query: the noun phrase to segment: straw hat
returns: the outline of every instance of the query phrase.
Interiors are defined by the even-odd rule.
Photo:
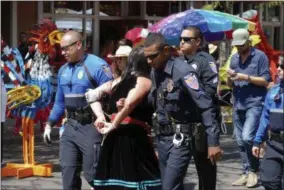
[[[209,54],[212,54],[217,50],[218,46],[213,44],[209,44],[208,46],[209,50]]]
[[[125,45],[120,45],[122,46],[118,46],[120,47],[116,50],[115,55],[108,55],[109,58],[122,57],[128,57],[130,53],[132,50],[133,49],[129,46]]]

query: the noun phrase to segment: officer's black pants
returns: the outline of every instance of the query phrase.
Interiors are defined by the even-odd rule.
[[[96,170],[97,163],[99,155],[101,137],[95,128],[93,124],[82,125],[74,120],[70,119],[65,123],[65,128],[60,141],[60,163],[62,168],[63,190],[80,190],[82,182],[80,176],[81,169],[83,163],[83,170],[84,176],[87,182],[92,186]]]
[[[158,136],[157,139],[157,146],[159,157],[159,164],[161,172],[162,182],[162,189],[165,190],[182,190],[184,189],[183,185],[183,181],[192,155],[191,154],[191,150],[189,141],[187,138],[184,142],[180,147],[176,148],[173,144],[173,136]]]
[[[215,190],[216,188],[216,184],[217,168],[216,164],[212,165],[211,161],[208,158],[207,150],[203,152],[199,151],[195,151],[194,155],[194,159],[196,168],[198,174],[199,182],[199,190]]]
[[[272,140],[267,142],[267,146],[266,148],[264,157],[261,162],[260,167],[260,177],[262,185],[264,186],[266,190],[283,190],[284,188],[284,183],[283,185],[284,177],[284,151],[283,144]]]
[[[216,164],[213,165],[208,157],[208,150],[207,139],[204,128],[202,125],[197,125],[195,129],[195,134],[192,143],[194,148],[194,152],[193,153],[196,169],[198,174],[199,182],[199,190],[215,190],[216,188],[217,168]]]

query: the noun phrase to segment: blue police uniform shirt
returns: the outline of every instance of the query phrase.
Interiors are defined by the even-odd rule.
[[[254,144],[257,145],[261,144],[267,137],[267,131],[269,127],[272,132],[279,132],[284,130],[284,112],[283,114],[284,108],[284,92],[280,92],[280,88],[284,89],[284,82],[276,85],[269,90],[266,96],[264,106],[260,120],[260,124],[256,134],[256,136],[254,140]]]
[[[112,74],[110,69],[107,63],[102,59],[94,55],[89,54],[85,54],[83,61],[75,64],[70,63],[66,63],[65,65],[61,67],[58,73],[57,82],[58,85],[57,88],[56,96],[54,105],[48,120],[50,124],[54,125],[63,115],[65,110],[74,111],[77,109],[86,107],[88,104],[85,98],[85,93],[87,89],[94,88],[89,80],[84,68],[82,64],[85,64],[94,80],[95,80],[98,86],[112,79]]]
[[[219,145],[219,130],[215,118],[216,113],[212,103],[212,99],[208,96],[200,82],[194,69],[188,66],[188,64],[177,58],[170,58],[168,61],[164,70],[152,70],[151,73],[152,87],[148,97],[150,102],[154,105],[155,111],[157,115],[157,120],[160,125],[167,125],[171,124],[173,119],[177,123],[183,124],[195,122],[199,122],[201,117],[202,122],[206,129],[208,144],[210,146],[214,146]]]
[[[257,77],[263,77],[266,81],[271,82],[271,77],[269,69],[269,64],[267,56],[261,51],[252,47],[250,54],[244,64],[241,62],[241,58],[238,53],[234,54],[231,59],[230,68],[236,71],[235,72]],[[253,107],[262,105],[266,95],[267,91],[266,87],[257,86],[247,81],[233,81],[233,96],[234,106],[236,110],[245,110]]]

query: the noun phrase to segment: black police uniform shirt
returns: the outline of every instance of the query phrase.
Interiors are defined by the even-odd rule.
[[[198,75],[196,71],[183,61],[177,58],[170,58],[167,63],[165,69],[161,70],[152,70],[151,73],[152,87],[149,96],[149,101],[154,105],[157,116],[158,123],[161,125],[167,125],[172,123],[172,118],[177,123],[183,124],[200,121],[200,115],[203,124],[206,128],[206,132],[208,136],[207,140],[209,146],[219,145],[219,129],[217,126],[215,118],[216,114],[213,105],[212,100],[205,91],[203,86],[198,79]]]

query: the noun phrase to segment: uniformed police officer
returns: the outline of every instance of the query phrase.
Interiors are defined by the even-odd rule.
[[[264,157],[261,163],[260,170],[260,177],[262,184],[266,190],[284,190],[284,184],[283,182],[284,178],[284,139],[284,63],[282,62],[277,68],[280,83],[276,85],[270,89],[266,96],[265,102],[260,121],[260,124],[256,136],[254,140],[254,145],[252,149],[253,155],[258,158],[260,153],[260,145],[266,140],[268,127],[269,129],[269,139],[266,144],[267,144]]]
[[[191,140],[193,133],[193,123],[200,121],[198,117],[202,116],[202,122],[205,127],[208,138],[208,156],[212,162],[221,154],[221,150],[219,146],[219,130],[216,123],[215,114],[215,109],[213,108],[212,99],[206,93],[202,84],[199,82],[198,75],[193,68],[188,67],[188,64],[181,60],[170,56],[169,46],[166,43],[164,37],[160,34],[152,33],[145,39],[144,52],[148,62],[153,69],[151,75],[152,83],[152,88],[149,94],[149,101],[151,101],[155,109],[157,125],[153,127],[157,137],[157,147],[159,156],[159,160],[162,177],[162,184],[163,190],[183,190],[183,181],[192,153]]]
[[[188,27],[182,31],[180,38],[180,48],[184,55],[179,58],[189,65],[189,66],[195,70],[200,81],[203,86],[206,93],[212,98],[215,109],[219,106],[217,97],[218,77],[217,70],[214,58],[209,54],[201,50],[203,43],[203,36],[199,28],[195,27]],[[195,147],[194,155],[195,163],[199,179],[199,190],[212,190],[216,188],[216,182],[217,168],[215,163],[211,163],[207,156],[206,145],[207,147],[205,132],[200,124],[202,122],[197,120],[199,123],[195,127],[195,133],[194,137]]]
[[[101,139],[101,137],[93,125],[92,112],[87,103],[85,97],[86,90],[89,88],[94,88],[112,79],[112,75],[110,69],[105,61],[93,55],[85,54],[82,42],[82,38],[81,34],[75,31],[67,31],[60,42],[63,55],[64,55],[68,63],[61,67],[58,74],[58,85],[55,102],[44,131],[44,138],[45,142],[50,142],[50,135],[52,128],[56,123],[64,114],[65,108],[67,111],[67,120],[65,124],[65,129],[60,140],[60,163],[62,168],[63,188],[67,190],[81,189],[81,180],[80,176],[81,166],[83,163],[83,170],[86,181],[92,186],[95,174],[98,155]]]

